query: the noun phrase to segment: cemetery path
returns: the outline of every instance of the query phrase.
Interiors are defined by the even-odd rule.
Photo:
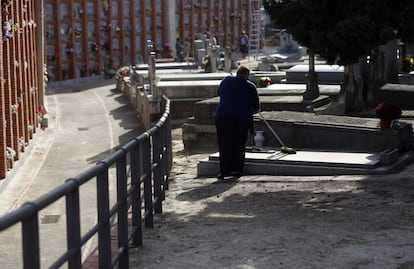
[[[170,186],[167,192],[162,214],[156,216],[154,229],[145,229],[143,247],[133,249],[130,254],[132,268],[326,268],[414,268],[413,246],[414,232],[412,228],[414,222],[414,165],[406,166],[404,170],[394,174],[369,176],[359,175],[303,177],[291,176],[244,176],[236,181],[220,181],[214,178],[197,178],[197,162],[216,150],[193,152],[184,151],[181,139],[181,129],[173,129],[174,162]]]

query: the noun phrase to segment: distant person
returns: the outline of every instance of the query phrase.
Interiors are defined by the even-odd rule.
[[[253,113],[259,112],[260,106],[258,93],[254,83],[248,80],[250,71],[246,66],[241,66],[237,69],[236,76],[227,76],[221,82],[218,88],[218,94],[220,98],[215,117],[215,122],[217,133],[220,167],[220,172],[217,176],[218,179],[226,179],[226,177],[240,177],[243,173],[245,158],[245,146],[249,130],[253,125]]]
[[[247,35],[245,31],[242,31],[242,33],[239,42],[240,51],[242,55],[243,58],[246,58],[248,54],[249,50],[249,40]]]
[[[176,46],[175,44],[176,52],[176,56],[178,61],[183,62],[184,60],[184,45],[180,42],[180,38],[177,38],[176,41]]]

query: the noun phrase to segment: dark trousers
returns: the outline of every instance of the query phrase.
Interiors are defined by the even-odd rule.
[[[231,172],[243,172],[245,157],[245,145],[249,128],[251,124],[248,120],[235,117],[222,117],[215,120],[216,127],[219,151],[220,169],[220,173],[224,174],[228,174]]]

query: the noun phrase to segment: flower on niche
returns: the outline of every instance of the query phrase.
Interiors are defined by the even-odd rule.
[[[90,47],[93,52],[97,52],[99,49],[99,47],[97,43],[96,42],[92,42],[90,46]]]
[[[14,104],[12,105],[11,106],[11,112],[12,114],[16,114],[18,109],[18,104]]]
[[[5,20],[7,21],[3,21],[3,42],[5,42],[9,40],[13,37],[12,28],[12,20]]]
[[[14,159],[16,155],[16,151],[12,148],[8,146],[6,148],[6,155],[8,160],[14,160]]]
[[[13,0],[1,0],[1,3],[5,5],[10,5],[12,1]]]
[[[37,110],[36,112],[40,115],[43,116],[47,113],[45,109],[42,105],[38,105]]]
[[[109,5],[108,0],[102,0],[102,6],[105,11],[107,11],[109,9]]]
[[[384,119],[393,120],[398,119],[400,118],[402,114],[402,110],[401,109],[398,105],[388,102],[384,102],[377,105],[374,110],[375,115],[377,118]]]
[[[45,114],[47,114],[47,112],[45,108],[41,105],[38,105],[38,106],[35,113],[36,117],[37,123],[41,123]]]
[[[71,54],[73,54],[74,50],[72,46],[73,45],[67,44],[66,49],[66,53],[70,55]]]
[[[82,29],[80,27],[76,27],[74,32],[76,36],[80,36],[82,33]]]

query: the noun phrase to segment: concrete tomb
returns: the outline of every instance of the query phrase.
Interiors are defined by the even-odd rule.
[[[255,116],[254,128],[264,132],[265,140],[262,148],[249,147],[251,151],[246,154],[245,174],[286,175],[323,175],[346,174],[381,174],[393,172],[412,160],[412,153],[413,149],[412,140],[413,136],[411,124],[400,121],[394,128],[382,129],[378,127],[378,119],[324,115],[316,115],[312,113],[305,113],[289,111],[273,111],[271,112],[262,112],[263,116],[280,138],[284,144],[295,149],[297,154],[285,154],[280,151],[281,144],[264,122],[259,115]],[[198,176],[212,176],[218,172],[219,166],[218,153],[213,153],[208,159],[200,161],[198,165]]]

